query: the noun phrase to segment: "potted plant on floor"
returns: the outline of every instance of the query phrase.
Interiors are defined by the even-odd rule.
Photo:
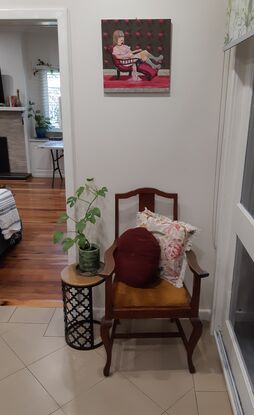
[[[36,134],[37,138],[45,138],[48,130],[51,126],[51,122],[49,117],[45,117],[41,112],[40,110],[35,110],[34,107],[35,103],[31,101],[29,101],[28,114],[28,118],[33,118],[35,121],[35,126]]]
[[[88,224],[96,224],[97,219],[101,217],[101,212],[99,208],[94,205],[99,197],[105,197],[108,190],[104,187],[98,188],[95,184],[93,178],[87,178],[85,184],[81,186],[76,190],[75,194],[67,199],[67,205],[71,208],[83,206],[86,206],[85,210],[82,209],[80,220],[76,220],[65,212],[61,214],[58,220],[58,223],[63,223],[70,219],[75,223],[75,228],[73,237],[68,236],[67,234],[61,231],[56,231],[53,236],[53,242],[61,244],[64,251],[68,251],[72,246],[77,245],[79,250],[79,261],[78,270],[82,273],[96,273],[100,266],[100,251],[97,245],[89,241],[86,232]]]

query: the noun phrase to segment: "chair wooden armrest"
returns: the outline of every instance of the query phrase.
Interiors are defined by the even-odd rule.
[[[187,262],[189,267],[193,274],[193,286],[192,291],[191,302],[190,304],[192,309],[193,317],[197,318],[199,313],[200,292],[201,284],[201,278],[209,277],[209,273],[203,270],[202,270],[197,261],[197,259],[195,253],[191,250],[186,252]]]
[[[111,277],[114,272],[115,268],[114,252],[116,248],[117,244],[117,243],[116,239],[109,249],[107,249],[104,255],[104,261],[105,265],[103,270],[99,275],[104,278]]]
[[[187,251],[186,254],[188,264],[190,269],[193,273],[196,276],[200,278],[205,278],[209,276],[209,273],[201,268],[200,267],[197,260],[196,254],[192,251]]]
[[[189,251],[187,251],[186,254],[188,265],[190,269],[193,273],[196,276],[200,278],[204,278],[209,276],[209,273],[201,269],[197,261],[197,259],[195,253],[191,250]]]

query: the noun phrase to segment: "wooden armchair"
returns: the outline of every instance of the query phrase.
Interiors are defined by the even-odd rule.
[[[105,267],[102,275],[105,279],[105,316],[102,320],[101,325],[101,336],[106,352],[107,359],[104,369],[104,375],[108,377],[110,369],[113,342],[114,338],[181,337],[187,353],[188,366],[191,373],[195,373],[195,368],[192,361],[192,355],[195,347],[202,333],[202,324],[199,318],[199,306],[201,279],[210,275],[201,269],[197,262],[195,254],[191,251],[187,252],[187,259],[189,267],[193,274],[193,286],[191,296],[185,285],[179,289],[161,278],[156,285],[156,288],[152,285],[145,288],[135,288],[116,280],[114,273],[115,264],[114,261],[114,252],[117,247],[117,239],[119,235],[119,200],[129,198],[137,195],[139,199],[139,211],[143,211],[145,207],[154,212],[156,195],[173,201],[173,220],[177,220],[178,211],[177,202],[178,198],[176,193],[166,193],[153,188],[141,188],[128,192],[115,195],[115,241],[111,247],[105,252]],[[117,333],[116,328],[121,319],[152,319],[154,318],[166,318],[176,323],[177,331],[165,333]],[[181,318],[189,318],[192,325],[192,332],[188,339],[180,321]]]

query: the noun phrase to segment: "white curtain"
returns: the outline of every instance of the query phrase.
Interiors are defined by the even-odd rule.
[[[254,0],[228,0],[227,17],[227,26],[226,30],[224,50],[226,50],[236,45],[249,37],[254,35]]]

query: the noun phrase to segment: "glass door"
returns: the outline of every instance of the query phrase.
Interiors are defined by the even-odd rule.
[[[244,246],[239,238],[237,239],[236,250],[234,272],[233,285],[229,319],[240,350],[244,365],[249,378],[250,385],[253,393],[254,389],[254,263]]]
[[[238,46],[235,52],[233,70],[234,74],[234,87],[231,93],[231,110],[229,119],[228,140],[224,148],[224,156],[222,170],[226,176],[220,178],[223,182],[221,189],[220,224],[221,228],[218,246],[218,257],[216,271],[217,284],[215,304],[215,315],[220,308],[220,315],[215,325],[216,332],[220,334],[230,367],[233,381],[237,390],[240,404],[238,412],[247,415],[254,415],[254,97],[253,90],[254,56],[254,40],[253,39]]]

